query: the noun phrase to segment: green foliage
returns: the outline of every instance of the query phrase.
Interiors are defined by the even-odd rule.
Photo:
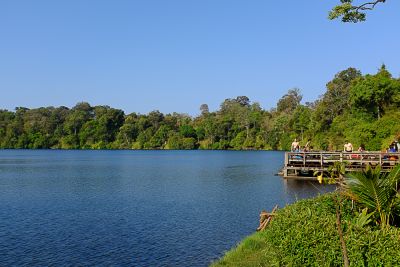
[[[302,97],[302,96],[299,89],[297,88],[293,88],[295,89],[290,89],[287,94],[286,94],[278,101],[277,106],[277,111],[280,112],[291,112],[296,109],[296,107],[300,104]]]
[[[194,126],[188,125],[182,125],[181,127],[180,125],[179,131],[182,136],[186,138],[193,137],[191,138],[195,138],[197,137],[196,134],[196,130],[192,127]]]
[[[362,172],[350,174],[345,180],[345,188],[347,193],[356,201],[375,214],[378,222],[383,229],[394,223],[394,218],[400,216],[400,214],[395,213],[400,209],[400,199],[397,191],[398,189],[398,184],[400,180],[400,164],[388,175],[382,174],[380,167],[373,168],[369,166],[364,170]]]
[[[343,266],[342,252],[336,225],[336,209],[337,193],[329,193],[313,199],[303,200],[279,210],[265,231],[255,233],[244,240],[235,248],[228,252],[223,258],[211,266]],[[363,227],[360,227],[360,214],[351,209],[351,201],[341,196],[342,218],[343,233],[351,266],[397,266],[400,261],[400,255],[397,248],[400,247],[400,229],[393,227],[383,230],[367,224],[368,219],[362,223]]]
[[[241,132],[237,134],[235,138],[231,140],[230,145],[233,149],[239,150],[243,148],[243,145],[246,139],[246,132]]]
[[[364,110],[373,114],[379,119],[384,113],[386,108],[392,103],[394,102],[394,98],[400,94],[400,81],[392,79],[391,75],[386,69],[383,64],[381,68],[376,75],[366,75],[365,77],[358,79],[358,80],[351,89],[350,96],[351,102],[356,108]]]
[[[363,76],[357,69],[351,68],[338,72],[327,84],[326,92],[316,102],[301,104],[302,95],[299,89],[291,89],[279,99],[276,107],[268,111],[261,108],[259,103],[250,101],[246,96],[225,99],[217,111],[211,112],[206,104],[201,105],[201,115],[194,118],[181,113],[163,114],[156,110],[146,114],[133,114],[125,115],[123,111],[106,106],[93,106],[83,101],[70,109],[66,107],[45,107],[34,109],[19,107],[13,112],[0,109],[0,148],[121,149],[233,149],[237,150],[262,149],[289,150],[293,139],[297,138],[303,147],[309,138],[314,150],[341,150],[346,139],[351,141],[355,147],[364,144],[367,150],[376,150],[385,149],[395,139],[400,137],[400,126],[398,122],[400,117],[400,80],[392,77],[383,64],[377,74]]]
[[[172,133],[169,137],[168,139],[166,148],[169,149],[182,149],[183,145],[182,139],[178,133]]]
[[[364,208],[361,213],[359,213],[357,220],[355,222],[355,226],[361,228],[362,228],[371,223],[372,221],[371,217],[375,214],[373,213],[368,213],[368,208]]]
[[[306,131],[310,128],[311,120],[311,116],[312,110],[308,107],[299,104],[293,112],[293,115],[291,124],[293,125],[293,130],[299,135],[304,134],[302,133]]]
[[[351,22],[355,23],[365,21],[366,17],[365,11],[374,9],[378,3],[383,3],[387,0],[378,0],[363,2],[357,5],[353,5],[353,0],[340,0],[341,4],[334,7],[330,12],[328,17],[332,20],[339,18],[344,22]]]
[[[188,137],[190,138],[183,138],[182,142],[181,149],[190,150],[195,149],[196,147],[196,140],[192,137]]]
[[[343,22],[353,22],[355,23],[365,21],[366,15],[364,12],[360,12],[355,10],[354,6],[351,4],[351,0],[347,1],[341,0],[342,4],[334,7],[329,14],[328,18],[332,20],[341,17]]]
[[[267,148],[267,146],[264,138],[262,134],[260,133],[258,133],[255,140],[254,148],[257,149],[263,149]]]

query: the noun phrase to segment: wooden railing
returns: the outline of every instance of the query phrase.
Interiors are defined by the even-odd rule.
[[[284,176],[288,176],[288,171],[293,170],[297,176],[297,171],[323,171],[327,169],[336,162],[343,162],[345,165],[346,171],[358,171],[364,169],[367,165],[376,166],[381,166],[381,170],[384,172],[390,171],[396,165],[400,162],[400,153],[384,152],[332,152],[321,151],[319,152],[286,152],[285,157]]]

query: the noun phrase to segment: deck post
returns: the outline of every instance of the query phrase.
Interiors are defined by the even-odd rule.
[[[289,160],[289,153],[287,152],[285,152],[285,162],[284,163],[286,168],[288,166]]]
[[[288,169],[287,169],[289,162],[289,152],[285,152],[285,161],[283,171],[283,177],[286,178],[288,177]]]
[[[323,165],[323,154],[324,153],[320,152],[320,166],[322,169]]]

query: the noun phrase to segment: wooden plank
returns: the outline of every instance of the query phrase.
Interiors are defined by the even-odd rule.
[[[387,172],[393,169],[400,161],[400,152],[393,153],[377,152],[334,152],[321,151],[317,152],[285,152],[285,164],[282,172],[284,177],[290,179],[304,179],[308,176],[299,176],[298,173],[305,172],[325,171],[336,162],[345,162],[345,170],[348,172],[364,170],[367,165],[376,166],[381,166],[382,172]]]

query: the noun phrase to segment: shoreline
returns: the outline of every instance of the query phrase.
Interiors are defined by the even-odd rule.
[[[211,264],[212,267],[227,266],[290,266],[343,266],[342,252],[336,226],[336,217],[334,200],[336,193],[327,193],[311,199],[301,200],[278,210],[276,216],[264,231],[254,233],[244,239],[235,247],[226,252],[224,256]],[[390,266],[396,266],[400,260],[400,255],[397,250],[400,245],[400,229],[392,226],[385,231],[376,226],[362,225],[356,211],[351,209],[352,205],[350,199],[343,199],[342,204],[342,223],[344,239],[346,243],[349,260],[351,265],[356,266],[370,265],[375,266],[385,265]]]

